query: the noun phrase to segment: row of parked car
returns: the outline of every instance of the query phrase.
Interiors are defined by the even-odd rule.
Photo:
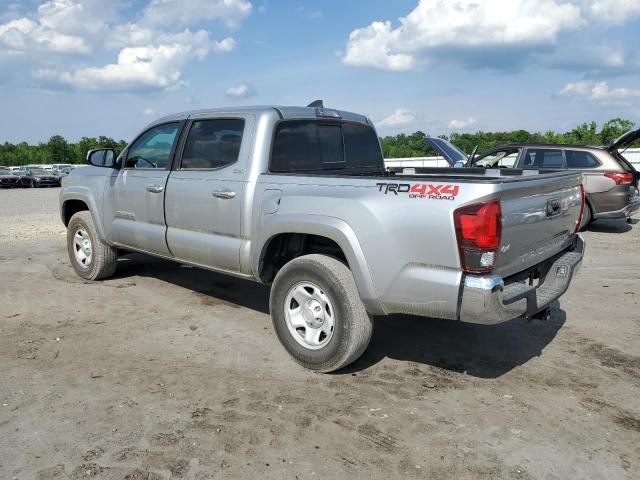
[[[68,175],[76,167],[69,164],[53,164],[55,165],[41,166],[0,167],[0,188],[28,188],[51,187],[59,187],[63,178]]]

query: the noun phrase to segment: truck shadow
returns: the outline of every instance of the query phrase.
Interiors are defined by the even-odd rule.
[[[552,308],[552,317],[547,321],[527,321],[521,318],[493,326],[467,324],[454,321],[402,315],[375,318],[375,325],[372,340],[364,355],[352,365],[335,373],[339,375],[362,371],[374,366],[386,358],[423,364],[480,378],[496,378],[540,355],[545,347],[552,341],[566,320],[566,315],[557,302]],[[246,308],[269,315],[269,287],[249,281],[140,254],[134,253],[119,258],[116,278],[125,279],[136,276],[154,278],[185,289],[195,294],[202,305],[218,305],[223,303],[233,307]],[[185,302],[194,301],[185,297]]]
[[[224,304],[231,306],[247,308],[265,314],[269,314],[269,287],[251,281],[238,278],[149,256],[142,254],[132,253],[119,258],[116,278],[126,279],[133,276],[152,277],[188,290],[196,294],[201,304],[210,306]],[[191,302],[191,298],[184,301]]]
[[[387,357],[397,360],[423,364],[480,378],[497,378],[535,357],[540,356],[545,347],[552,341],[566,320],[566,313],[555,306],[550,320],[528,322],[522,318],[496,325],[475,325],[452,321],[408,316],[377,317],[372,340],[365,354],[356,362],[345,370],[337,373],[351,373],[367,369]]]

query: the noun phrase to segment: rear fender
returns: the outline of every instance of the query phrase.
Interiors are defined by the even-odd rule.
[[[385,313],[372,281],[371,275],[360,244],[355,233],[347,223],[339,218],[314,215],[288,214],[264,215],[259,229],[260,235],[256,246],[253,250],[251,263],[254,276],[259,279],[260,265],[270,240],[278,234],[289,233],[311,234],[328,238],[332,240],[342,249],[354,278],[359,294],[369,313],[381,315]]]

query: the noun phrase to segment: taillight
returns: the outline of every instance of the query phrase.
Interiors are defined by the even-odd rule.
[[[580,193],[581,197],[580,212],[574,232],[574,233],[578,233],[580,229],[581,225],[585,207],[585,193],[583,184],[581,182],[580,187]]]
[[[488,273],[494,270],[497,252],[500,245],[502,226],[501,208],[499,201],[494,201],[461,207],[454,211],[454,222],[462,267],[465,272],[474,273]]]
[[[604,174],[604,176],[613,180],[618,185],[626,185],[632,183],[634,178],[633,173],[627,172],[608,172]]]

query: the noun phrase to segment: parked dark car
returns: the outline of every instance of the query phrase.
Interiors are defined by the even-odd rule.
[[[10,170],[4,168],[0,168],[0,188],[16,188],[21,186],[20,178],[12,174]]]
[[[436,149],[454,166],[493,168],[511,168],[547,171],[562,170],[575,170],[583,173],[586,202],[581,228],[585,228],[592,220],[611,218],[629,218],[640,209],[640,195],[638,190],[640,174],[624,157],[624,150],[640,139],[640,129],[628,132],[607,146],[594,146],[559,144],[514,144],[502,145],[480,155],[470,158],[449,142],[439,138],[428,138],[426,142]]]
[[[26,181],[28,185],[34,188],[42,187],[55,186],[61,186],[61,179],[57,176],[52,173],[40,168],[28,168],[23,179],[23,183]]]

